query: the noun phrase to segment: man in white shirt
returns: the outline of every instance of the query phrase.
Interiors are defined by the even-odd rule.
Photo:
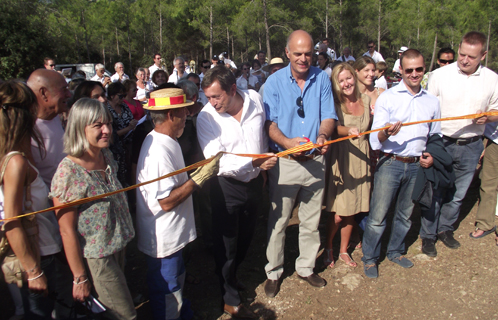
[[[400,59],[398,58],[395,62],[395,63],[392,70],[393,73],[399,73]],[[400,58],[402,54],[402,53],[409,49],[407,48],[409,47],[403,46],[398,50],[398,54]]]
[[[210,62],[208,61],[210,60],[201,60],[203,61],[199,64],[199,68],[201,72],[199,75],[200,79],[201,83],[202,82],[205,72],[206,72],[212,67]]]
[[[114,82],[120,81],[122,82],[125,80],[129,79],[129,76],[124,73],[124,66],[122,62],[117,62],[114,67],[114,68],[116,72],[115,74],[111,76],[111,81]]]
[[[54,70],[38,69],[33,72],[27,80],[27,84],[36,95],[38,103],[38,112],[35,126],[39,133],[44,144],[45,152],[41,150],[35,140],[31,141],[32,155],[40,175],[50,191],[52,178],[61,160],[66,156],[63,150],[63,138],[64,132],[59,115],[67,110],[67,102],[71,95],[67,83],[62,75]],[[60,259],[62,244],[58,223],[53,212],[48,212],[37,215],[39,227],[49,231],[42,234],[51,236],[41,240],[40,253],[42,257],[41,266],[48,280],[50,293],[56,292],[57,299],[55,305],[58,315],[62,318],[69,317],[73,303],[72,294],[72,274],[67,264]],[[49,319],[54,308],[54,299],[37,294],[29,294],[30,306],[38,309],[36,315]]]
[[[112,82],[111,81],[109,77],[105,75],[105,66],[102,64],[96,64],[95,67],[96,74],[89,80],[94,81],[101,82],[104,87],[105,87]]]
[[[238,291],[243,287],[236,276],[238,266],[243,262],[254,232],[263,183],[262,170],[268,170],[276,164],[277,159],[273,153],[264,158],[250,158],[226,154],[220,161],[219,176],[211,181],[211,197],[213,220],[213,247],[217,272],[220,278],[224,303],[224,311],[236,318],[258,318],[255,314],[242,304]],[[199,114],[197,121],[197,129],[199,142],[206,158],[210,157],[221,151],[246,154],[261,154],[268,151],[268,138],[264,132],[265,114],[262,100],[257,92],[237,89],[235,77],[225,66],[218,66],[207,71],[202,82],[203,89],[209,102]]]
[[[137,221],[138,249],[145,253],[148,266],[148,274],[147,278],[152,311],[155,319],[168,319],[191,318],[192,312],[183,306],[182,292],[185,279],[185,268],[182,257],[182,251],[185,246],[196,238],[196,233],[191,194],[198,189],[211,177],[217,173],[218,158],[192,173],[190,180],[186,172],[145,185],[137,189]],[[137,179],[139,183],[154,179],[185,167],[180,146],[176,139],[183,133],[186,118],[189,113],[187,107],[194,103],[185,99],[183,90],[174,88],[154,91],[144,108],[148,110],[155,127],[147,136],[142,145],[137,165]]]
[[[326,45],[326,52],[328,55],[331,61],[332,62],[336,60],[336,55],[335,51],[331,48],[329,46],[330,42],[328,38],[324,38],[322,41],[322,43]]]
[[[343,50],[343,55],[338,58],[337,61],[344,62],[351,61],[355,61],[355,59],[352,55],[351,57],[351,49],[349,47],[345,47]]]
[[[162,66],[161,65],[161,56],[159,53],[155,53],[153,58],[154,62],[154,64],[149,67],[150,76],[152,77],[153,73],[158,70],[163,70]]]
[[[473,31],[465,34],[459,45],[457,62],[433,71],[429,79],[428,90],[439,98],[441,109],[441,116],[444,118],[484,112],[498,110],[498,75],[489,69],[480,65],[486,56],[486,36],[479,32]],[[487,117],[485,116],[470,120],[443,121],[441,127],[446,150],[453,156],[453,167],[456,179],[454,188],[446,191],[442,199],[442,204],[436,215],[435,221],[426,221],[426,230],[431,235],[436,235],[448,247],[454,249],[460,247],[460,243],[453,238],[454,224],[458,218],[462,202],[472,181],[483,147],[481,137],[484,132],[486,123],[498,121],[498,116]],[[470,237],[477,238],[488,230],[481,230],[485,226],[480,225]]]
[[[381,238],[385,230],[387,214],[393,200],[396,199],[396,204],[392,229],[386,255],[388,259],[404,268],[409,268],[413,266],[412,262],[402,255],[405,253],[405,238],[411,226],[410,218],[414,205],[412,195],[419,167],[427,168],[433,165],[433,158],[429,153],[424,152],[427,140],[429,136],[440,133],[440,122],[421,124],[414,126],[402,127],[402,123],[440,118],[439,100],[420,86],[425,70],[424,58],[418,50],[409,49],[401,57],[400,69],[403,79],[400,84],[386,91],[377,99],[372,127],[374,129],[390,126],[389,128],[370,135],[370,143],[373,150],[380,150],[380,158],[375,170],[373,192],[370,206],[371,210],[366,224],[362,248],[363,252],[364,272],[368,278],[378,278],[378,269],[377,262],[380,257],[381,245]]]
[[[368,51],[363,54],[363,56],[367,56],[372,58],[374,61],[376,63],[380,61],[385,61],[383,57],[380,53],[375,50],[375,46],[376,48],[374,41],[370,40],[367,44]]]
[[[259,90],[258,79],[256,76],[250,74],[250,70],[251,66],[249,62],[245,62],[242,66],[242,72],[241,76],[237,79],[236,84],[238,89],[245,90],[251,89],[254,90]]]
[[[173,71],[171,75],[169,76],[168,81],[169,83],[173,83],[175,84],[181,79],[187,76],[188,75],[185,71],[185,63],[184,65],[185,60],[181,57],[176,57],[173,61],[174,70]]]

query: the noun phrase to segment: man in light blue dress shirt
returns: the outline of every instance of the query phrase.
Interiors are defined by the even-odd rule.
[[[404,239],[411,225],[410,217],[414,206],[412,199],[412,194],[418,170],[420,166],[427,168],[433,165],[433,160],[430,154],[424,151],[428,137],[434,134],[440,134],[440,122],[427,123],[403,127],[402,123],[440,118],[439,102],[437,98],[421,88],[420,84],[425,71],[424,58],[418,50],[410,49],[403,53],[401,57],[400,69],[403,79],[399,85],[386,91],[377,99],[372,129],[376,129],[389,126],[389,128],[370,135],[370,142],[372,149],[382,151],[374,176],[374,187],[370,206],[371,210],[367,222],[363,239],[363,251],[364,273],[371,278],[378,278],[377,262],[380,255],[381,238],[386,226],[386,216],[392,202],[398,192],[392,230],[387,250],[387,259],[405,268],[413,267],[413,263],[404,256],[405,248]]]
[[[325,177],[325,162],[324,155],[328,146],[306,152],[301,152],[279,158],[277,165],[268,171],[271,206],[268,224],[268,238],[266,274],[268,279],[265,284],[265,292],[268,297],[274,297],[279,289],[279,280],[283,272],[285,233],[295,202],[299,202],[299,243],[300,255],[296,261],[296,274],[303,280],[316,287],[326,286],[326,281],[313,272],[317,253],[320,246],[318,227],[320,217]],[[330,81],[326,73],[310,65],[313,52],[313,42],[311,36],[305,31],[299,30],[293,32],[288,38],[286,52],[291,64],[275,73],[265,82],[264,101],[266,116],[266,125],[269,131],[270,147],[274,151],[283,151],[309,141],[322,145],[331,135],[335,126],[336,117]]]

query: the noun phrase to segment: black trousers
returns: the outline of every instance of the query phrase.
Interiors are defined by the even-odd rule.
[[[244,259],[253,236],[256,223],[258,206],[261,201],[263,185],[263,180],[260,174],[258,177],[246,183],[231,178],[217,177],[211,180],[211,195],[213,226],[212,228],[213,236],[213,249],[216,265],[216,272],[219,278],[223,297],[225,303],[232,306],[238,306],[241,302],[237,287],[237,279],[236,275],[237,269]]]

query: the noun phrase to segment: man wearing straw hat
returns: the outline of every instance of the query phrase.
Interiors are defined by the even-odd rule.
[[[193,315],[188,304],[183,302],[182,293],[185,277],[185,269],[182,257],[182,250],[187,244],[195,239],[196,235],[191,194],[217,173],[219,156],[193,173],[190,180],[185,172],[137,188],[137,217],[138,249],[146,254],[148,269],[147,278],[152,311],[155,319],[190,319]],[[176,139],[183,133],[186,118],[189,112],[186,107],[192,105],[192,101],[187,100],[182,89],[171,88],[154,91],[144,108],[148,110],[155,127],[147,136],[142,145],[137,165],[137,183],[149,181],[185,167],[181,149]]]
[[[218,176],[212,180],[210,185],[213,222],[213,247],[217,273],[219,277],[224,301],[224,311],[236,318],[256,318],[257,316],[242,304],[238,291],[245,288],[237,279],[237,268],[243,262],[253,236],[264,184],[263,173],[275,165],[278,160],[273,153],[264,158],[241,157],[229,154],[221,158]],[[209,102],[199,114],[197,121],[197,129],[199,142],[206,158],[210,157],[221,151],[243,154],[262,154],[268,151],[268,140],[264,131],[265,115],[262,99],[255,91],[237,89],[236,79],[232,72],[223,66],[217,66],[207,71],[202,82],[202,87]]]
[[[283,68],[288,64],[282,60],[284,59],[277,57],[271,59],[270,64],[265,65],[262,69],[270,75],[274,74],[277,71]],[[264,83],[259,90],[258,93],[259,93],[261,97],[263,97],[264,91]]]
[[[413,211],[414,204],[412,197],[419,167],[428,168],[433,165],[433,157],[425,151],[428,138],[440,133],[440,122],[427,123],[410,126],[402,127],[402,123],[440,118],[440,110],[437,98],[425,91],[420,84],[424,75],[425,67],[424,59],[421,53],[415,49],[409,49],[400,56],[400,70],[402,77],[400,84],[388,90],[377,99],[372,129],[378,129],[388,126],[390,127],[369,135],[370,143],[373,150],[380,150],[380,158],[375,170],[373,191],[370,206],[370,211],[364,232],[362,249],[365,275],[370,278],[378,278],[378,268],[377,263],[380,257],[381,247],[381,239],[386,227],[387,214],[392,202],[396,199],[396,207],[392,224],[392,229],[386,255],[388,259],[404,268],[413,268],[413,263],[403,255],[405,251],[405,238],[411,226],[410,217]]]
[[[498,110],[498,75],[480,64],[486,58],[486,36],[480,32],[472,31],[464,35],[459,45],[457,62],[435,70],[429,78],[428,90],[439,98],[441,106],[441,114],[443,118]],[[420,237],[432,238],[435,243],[436,237],[449,248],[456,249],[461,245],[453,236],[455,222],[459,218],[460,207],[474,176],[476,167],[483,150],[482,136],[484,132],[486,123],[498,121],[498,116],[484,116],[471,120],[465,120],[445,121],[440,124],[446,150],[453,156],[453,167],[456,179],[454,188],[447,190],[441,197],[442,205],[437,208],[433,220],[422,219],[422,225],[425,231]],[[487,221],[481,220],[479,215],[475,231],[470,236],[475,240],[495,231],[494,218],[491,214]],[[432,243],[433,250],[435,254],[435,247]]]

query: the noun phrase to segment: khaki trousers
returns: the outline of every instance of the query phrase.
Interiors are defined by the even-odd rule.
[[[485,151],[483,162],[483,164],[480,175],[481,182],[480,189],[480,202],[476,216],[476,220],[475,224],[477,228],[486,231],[491,230],[495,225],[495,214],[497,206],[498,182],[498,145],[489,139],[484,139]]]
[[[114,254],[103,258],[93,259],[87,258],[86,260],[91,277],[93,285],[96,295],[95,297],[102,303],[107,310],[101,315],[106,319],[136,319],[137,316],[133,301],[126,282],[124,271],[125,250],[124,249]]]
[[[295,202],[299,202],[299,250],[300,254],[295,263],[297,273],[301,276],[306,277],[312,274],[320,244],[318,226],[320,218],[325,178],[325,161],[323,156],[318,156],[314,159],[302,162],[283,158],[279,158],[276,166],[269,170],[269,189],[271,205],[268,223],[268,239],[267,254],[268,264],[264,267],[269,280],[278,280],[283,272],[285,236],[285,231],[290,219]]]

